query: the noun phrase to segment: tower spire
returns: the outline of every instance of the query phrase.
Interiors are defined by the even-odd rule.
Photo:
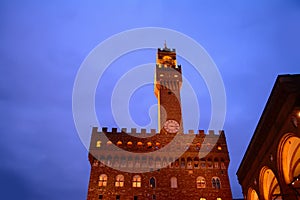
[[[165,39],[164,44],[164,49],[167,49],[167,44]]]

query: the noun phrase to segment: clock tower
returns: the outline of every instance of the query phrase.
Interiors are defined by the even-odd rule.
[[[160,133],[169,134],[183,133],[183,128],[181,107],[180,92],[182,84],[182,78],[181,65],[177,65],[176,54],[175,49],[171,49],[167,47],[165,42],[164,48],[159,48],[157,54],[156,64],[155,83],[155,94],[158,100],[158,129]]]

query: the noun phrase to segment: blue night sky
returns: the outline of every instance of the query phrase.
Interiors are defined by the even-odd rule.
[[[159,27],[173,29],[191,37],[205,48],[217,66],[223,79],[227,98],[227,113],[224,128],[227,138],[231,161],[229,171],[233,198],[243,197],[235,174],[261,115],[277,75],[299,73],[300,65],[299,49],[300,45],[300,1],[295,0],[243,1],[195,1],[74,1],[25,1],[2,0],[0,7],[1,44],[0,49],[0,111],[1,115],[0,164],[0,199],[82,200],[86,198],[90,167],[87,157],[88,153],[81,141],[74,124],[72,110],[72,94],[74,81],[81,64],[91,50],[101,42],[113,35],[129,29],[147,27]],[[109,101],[103,97],[110,93],[110,84],[117,80],[109,76],[119,77],[132,67],[146,63],[155,62],[155,49],[130,53],[115,61],[99,83],[96,96],[97,115],[109,128],[116,125],[107,110]],[[129,107],[130,113],[137,124],[144,126],[149,123],[148,110],[156,101],[153,91],[153,86],[149,85],[136,91],[130,100]],[[198,129],[205,129],[209,112],[210,103],[205,96],[207,92],[204,85],[199,98],[208,104],[199,107],[203,112],[203,125]],[[184,75],[197,85],[197,80],[193,80],[193,71],[189,70],[188,63],[178,58],[183,68]],[[184,111],[184,117],[188,118],[188,113]],[[189,98],[183,97],[184,102]]]

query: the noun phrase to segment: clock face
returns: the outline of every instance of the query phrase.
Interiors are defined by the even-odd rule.
[[[167,120],[164,124],[164,128],[167,132],[172,133],[177,133],[179,130],[180,125],[179,124],[177,121],[173,120]]]

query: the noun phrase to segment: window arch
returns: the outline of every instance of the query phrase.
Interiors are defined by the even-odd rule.
[[[277,195],[281,193],[280,190],[277,179],[275,175],[272,170],[266,167],[263,167],[261,170],[259,178],[260,188],[261,194],[263,194],[264,198],[267,199],[272,199],[274,195]]]
[[[141,176],[140,175],[136,175],[134,176],[133,177],[132,186],[135,187],[141,187]]]
[[[122,145],[122,141],[118,141],[117,144],[117,146],[121,146]]]
[[[99,177],[98,185],[101,187],[103,187],[107,186],[107,182],[108,178],[106,174],[101,174]]]
[[[171,183],[171,188],[177,188],[178,187],[177,184],[177,178],[175,177],[171,177],[170,181]]]
[[[300,138],[292,135],[293,134],[286,134],[281,140],[281,141],[278,148],[278,162],[279,166],[282,170],[284,179],[287,184],[290,184],[294,179],[296,177],[300,174],[300,161],[299,163],[300,157]]]
[[[199,168],[199,159],[200,158],[196,157],[194,159],[194,168]]]
[[[181,168],[185,168],[185,158],[181,158],[181,163],[180,161],[181,167]]]
[[[118,187],[123,187],[124,185],[124,176],[120,174],[121,175],[117,175],[116,177],[115,186]]]
[[[249,187],[247,194],[247,200],[259,200],[258,195],[254,189],[250,188]]]
[[[213,177],[212,180],[212,187],[216,189],[220,189],[221,187],[221,183],[219,177]]]
[[[206,182],[204,177],[200,176],[198,176],[196,180],[197,189],[198,188],[205,188],[206,186]]]
[[[154,177],[151,177],[149,181],[151,189],[152,188],[156,188],[156,181]]]

